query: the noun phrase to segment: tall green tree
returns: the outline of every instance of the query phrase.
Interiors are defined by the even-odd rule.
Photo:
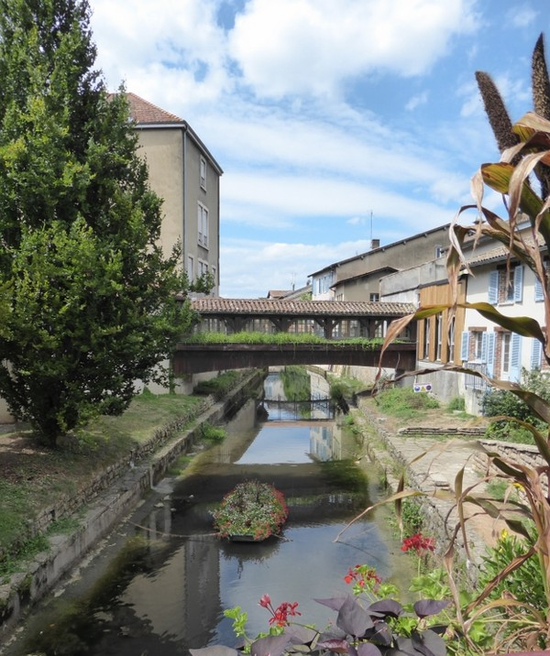
[[[0,333],[0,392],[17,418],[29,421],[38,435],[53,446],[62,435],[98,414],[120,414],[132,400],[136,378],[146,382],[158,374],[157,364],[169,356],[176,337],[187,328],[192,317],[188,305],[177,301],[176,294],[187,291],[185,275],[178,273],[177,254],[164,260],[159,244],[162,201],[149,189],[146,165],[136,155],[137,140],[124,93],[109,95],[101,74],[93,68],[96,56],[90,28],[90,9],[86,0],[0,0],[0,239],[0,282],[3,324]]]

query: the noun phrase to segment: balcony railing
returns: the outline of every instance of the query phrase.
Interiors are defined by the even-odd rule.
[[[488,387],[484,378],[471,374],[465,374],[465,388],[474,390],[485,391]],[[487,375],[487,367],[486,363],[476,362],[465,362],[464,367],[473,371],[475,371]]]

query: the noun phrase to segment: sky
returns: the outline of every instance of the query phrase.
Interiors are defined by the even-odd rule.
[[[499,156],[475,80],[475,71],[486,71],[498,86],[513,122],[532,109],[530,59],[539,34],[550,40],[550,3],[546,0],[156,0],[90,0],[91,25],[98,52],[96,64],[112,91],[119,85],[189,122],[224,171],[220,184],[220,296],[235,298],[265,298],[270,290],[288,290],[306,285],[309,276],[326,266],[369,250],[373,238],[387,244],[452,221],[461,205],[471,202],[470,180],[482,162],[497,161]],[[485,205],[501,211],[502,200],[489,192]]]

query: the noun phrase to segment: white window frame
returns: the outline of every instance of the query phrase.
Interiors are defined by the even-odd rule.
[[[190,254],[188,254],[187,259],[187,273],[188,279],[190,283],[194,282],[195,278],[194,257]]]
[[[443,339],[443,334],[442,336],[443,328],[443,319],[442,314],[438,314],[435,318],[435,334],[434,338],[435,344],[435,361],[441,361],[442,357]]]
[[[486,354],[484,353],[486,346],[484,342],[487,338],[484,338],[485,332],[477,330],[478,331],[472,331],[473,347],[473,357],[474,361],[481,362],[486,362]]]
[[[429,360],[430,354],[430,321],[427,317],[424,321],[424,325],[423,354],[423,360]]]
[[[206,206],[199,202],[198,205],[198,244],[204,248],[208,248],[209,236],[209,212]]]
[[[454,362],[455,356],[455,337],[456,339],[455,330],[455,316],[453,316],[448,319],[447,332],[447,362]]]
[[[502,380],[508,380],[510,374],[511,364],[512,344],[511,333],[506,332],[501,334],[501,369],[500,374]]]
[[[199,278],[205,274],[209,272],[209,266],[208,262],[204,260],[198,259],[198,261],[197,274]]]
[[[199,173],[200,183],[200,187],[206,192],[207,169],[207,163],[205,157],[200,157]]]

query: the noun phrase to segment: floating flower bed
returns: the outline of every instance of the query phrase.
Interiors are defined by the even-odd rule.
[[[288,510],[282,493],[273,486],[256,480],[249,480],[239,484],[225,496],[220,505],[219,509],[213,512],[214,524],[220,535],[236,541],[263,541],[271,535],[279,533],[288,516]]]

